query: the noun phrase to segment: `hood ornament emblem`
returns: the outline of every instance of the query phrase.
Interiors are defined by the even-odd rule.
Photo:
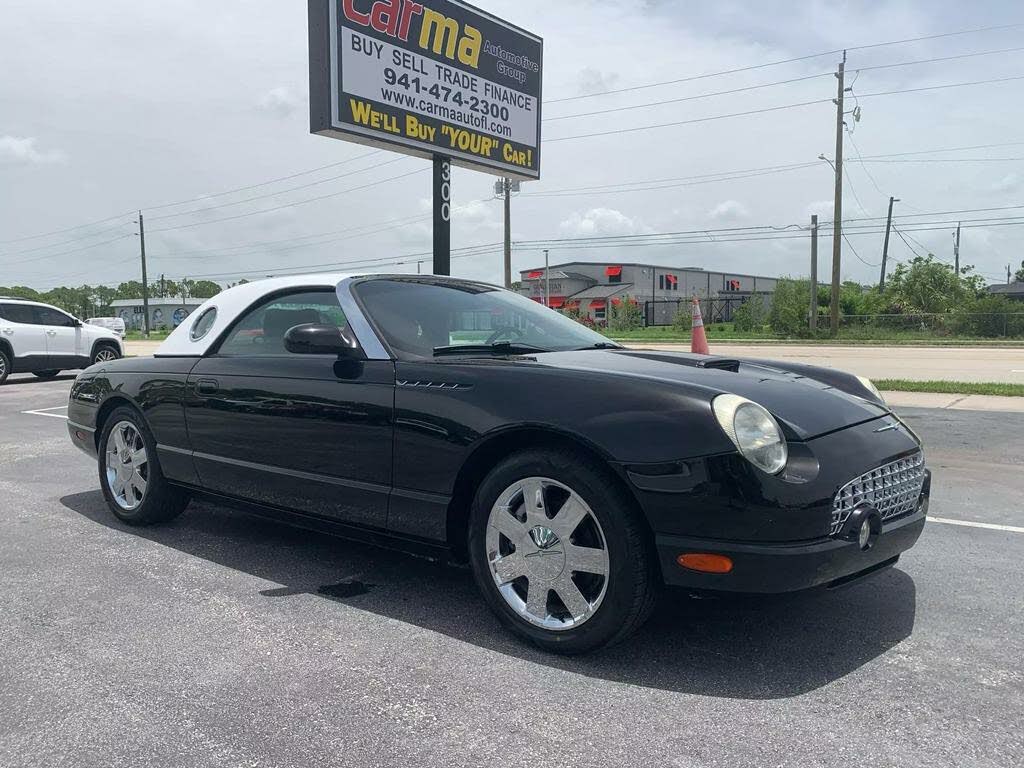
[[[899,428],[899,424],[895,422],[890,422],[873,431],[876,433],[880,433],[895,430]]]

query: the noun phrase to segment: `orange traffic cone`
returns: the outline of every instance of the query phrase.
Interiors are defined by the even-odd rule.
[[[692,312],[691,352],[697,354],[709,355],[710,354],[705,330],[699,300],[695,295],[692,300],[693,307]]]

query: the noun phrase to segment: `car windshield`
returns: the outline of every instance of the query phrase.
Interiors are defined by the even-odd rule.
[[[465,345],[468,353],[486,351],[486,345],[494,345],[494,351],[500,354],[522,351],[558,351],[614,345],[607,338],[564,316],[532,300],[507,291],[477,283],[410,278],[368,280],[354,287],[369,317],[398,357],[416,359],[433,358],[439,349]]]

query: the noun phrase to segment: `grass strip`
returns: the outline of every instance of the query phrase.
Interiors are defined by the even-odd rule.
[[[925,392],[949,394],[1006,396],[1024,397],[1024,384],[988,382],[930,381],[917,381],[898,379],[878,379],[873,381],[878,390],[885,391]]]

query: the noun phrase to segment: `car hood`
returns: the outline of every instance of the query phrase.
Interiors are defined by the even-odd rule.
[[[681,384],[705,392],[710,400],[720,393],[733,393],[759,403],[772,413],[791,437],[804,440],[888,415],[890,410],[882,405],[838,389],[834,384],[807,375],[806,367],[801,374],[786,370],[784,363],[767,363],[681,353],[639,350],[587,350],[571,352],[553,352],[535,356],[538,364],[569,370],[589,371]],[[846,375],[822,369],[821,373],[833,381]]]

